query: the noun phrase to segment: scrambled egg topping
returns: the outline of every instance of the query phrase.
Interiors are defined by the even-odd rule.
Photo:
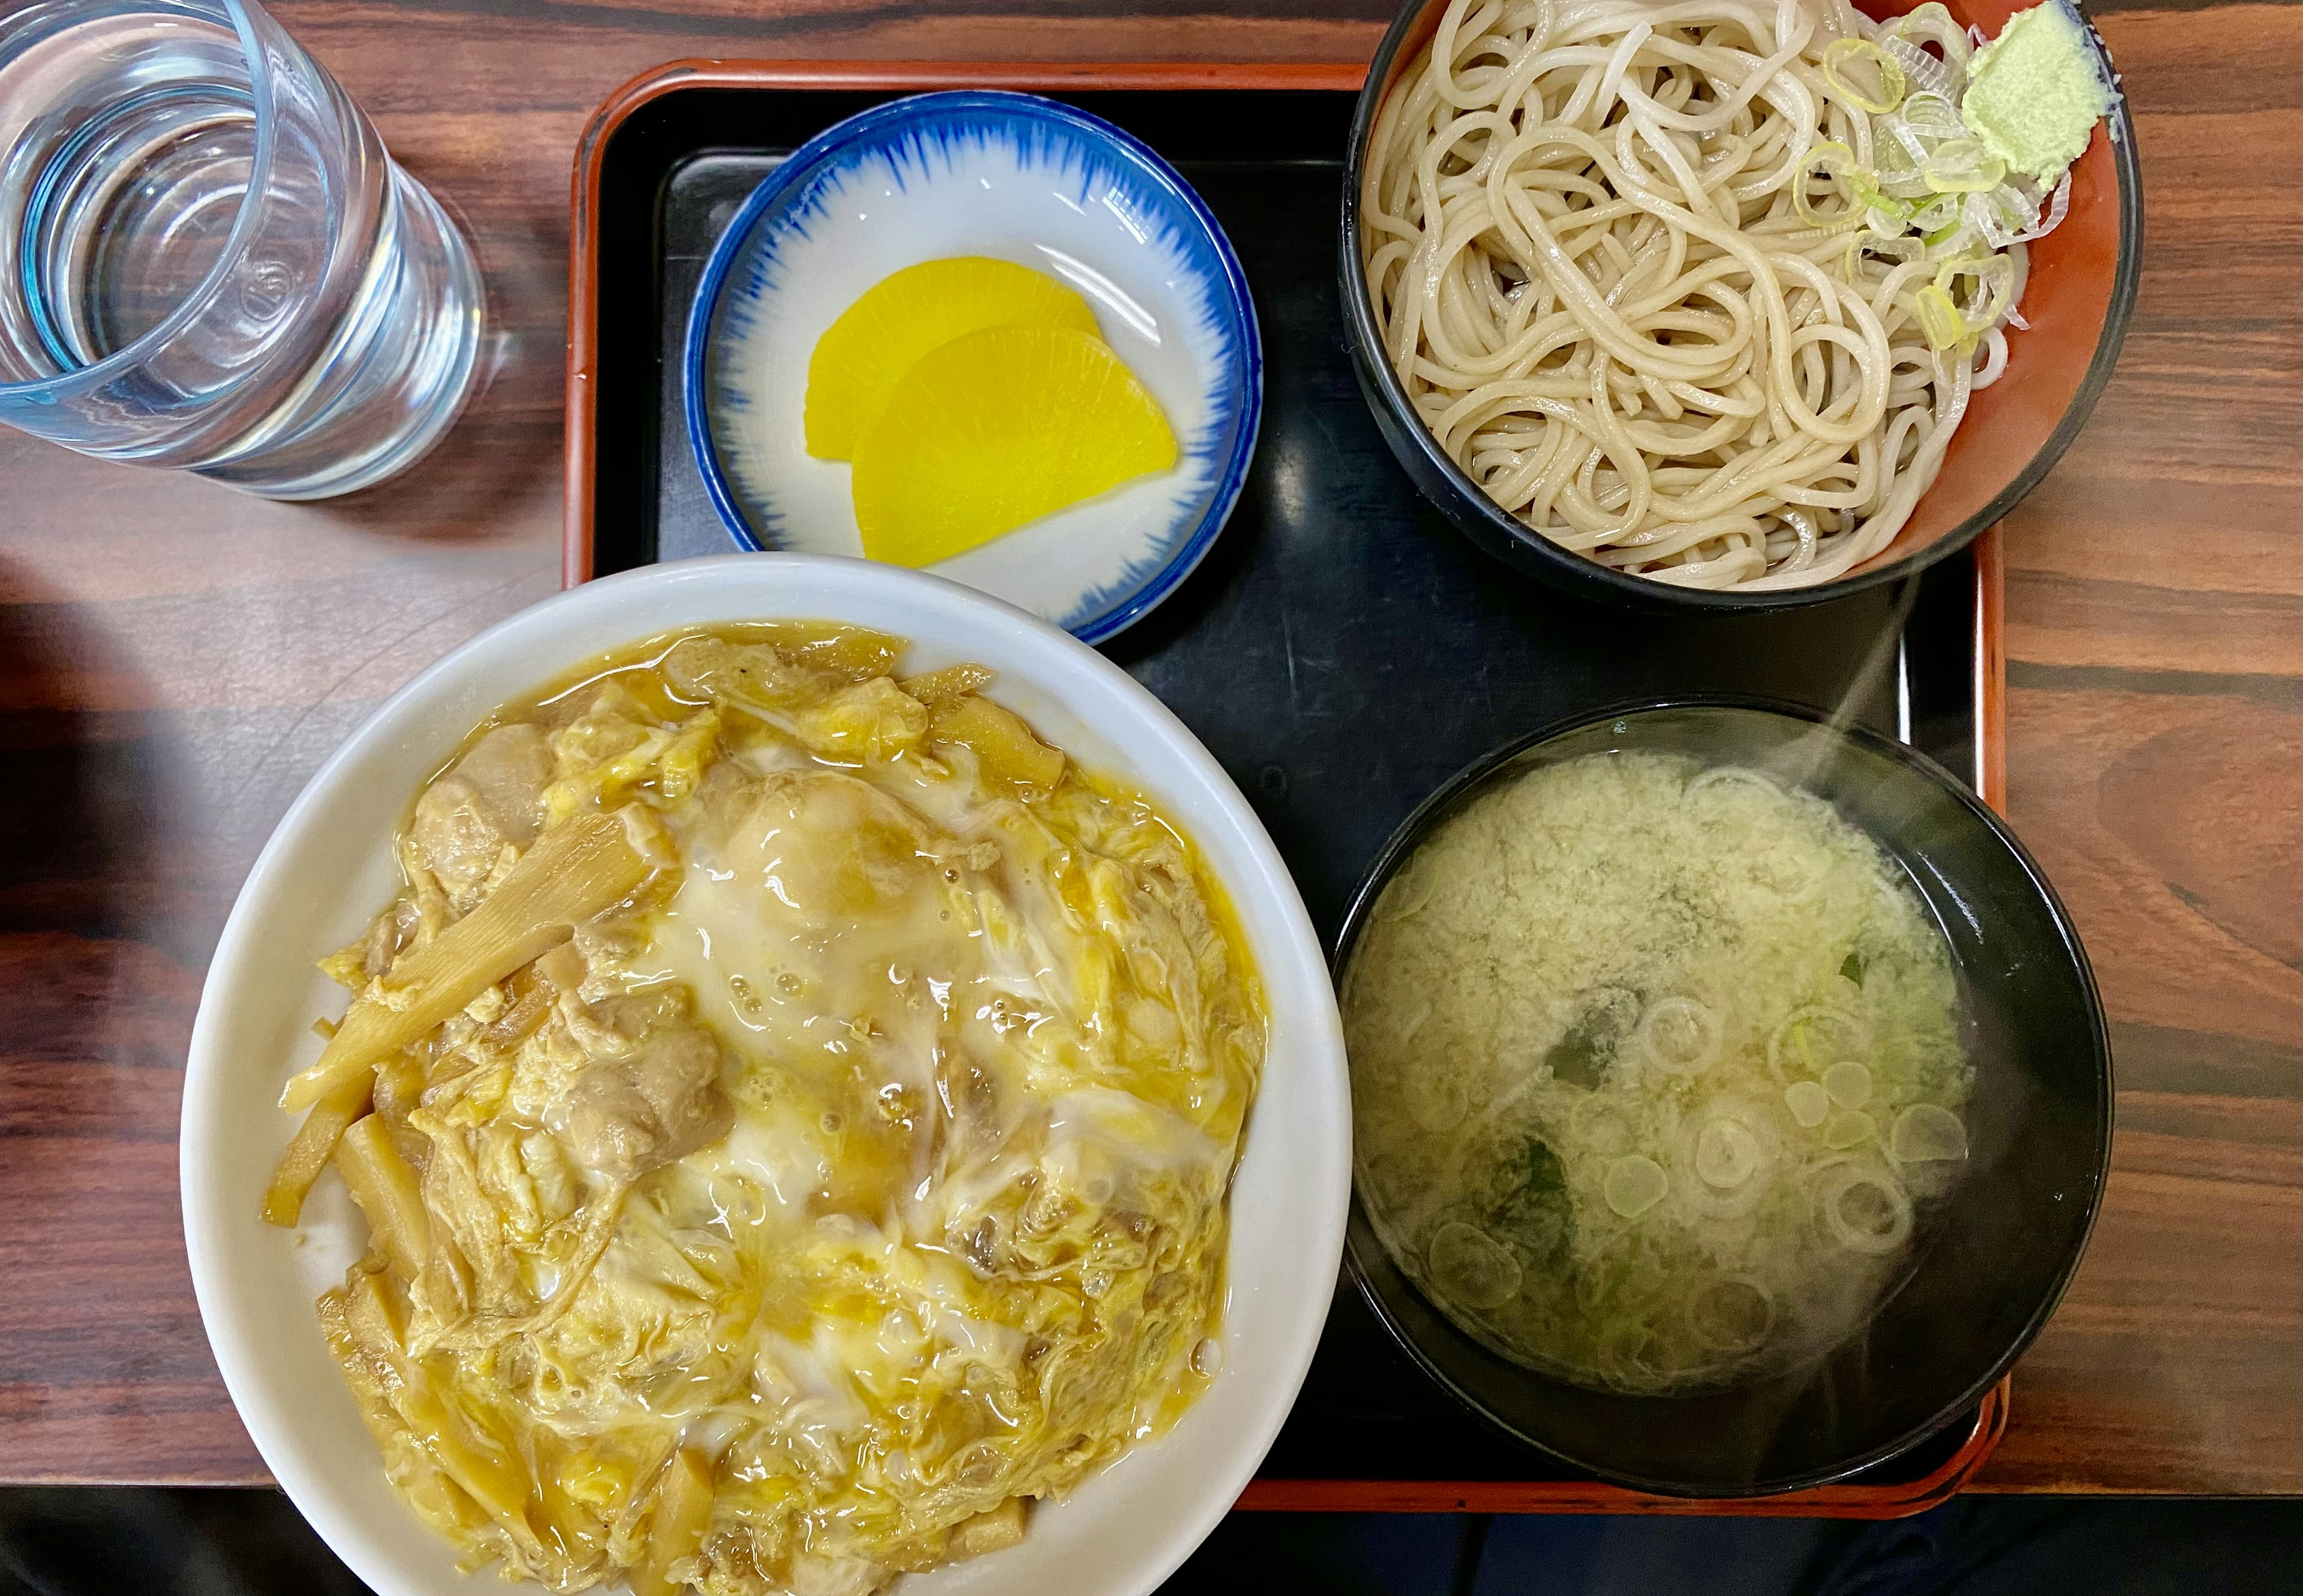
[[[290,1224],[311,1180],[332,1161],[369,1218],[372,1248],[318,1312],[396,1486],[476,1566],[492,1560],[561,1592],[627,1580],[638,1596],[863,1596],[901,1573],[1012,1543],[1026,1508],[1172,1420],[1211,1372],[1228,1185],[1265,1048],[1253,968],[1216,885],[1186,840],[1143,798],[1083,774],[979,691],[990,674],[971,665],[898,680],[900,639],[832,627],[779,623],[657,638],[590,666],[570,685],[494,717],[420,796],[398,845],[408,888],[360,942],[325,964],[357,996],[321,1060],[283,1099],[312,1110],[267,1200],[267,1217]]]

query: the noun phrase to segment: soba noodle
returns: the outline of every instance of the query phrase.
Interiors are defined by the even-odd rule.
[[[1392,364],[1440,446],[1502,507],[1554,542],[1616,569],[1687,587],[1767,591],[1830,581],[1889,545],[1935,477],[1972,392],[2004,368],[2004,334],[2045,196],[1970,159],[1953,103],[1970,44],[1939,6],[1882,30],[1835,0],[1453,0],[1428,48],[1400,79],[1379,112],[1364,173],[1361,238],[1371,294]],[[1912,108],[1932,99],[1949,116],[1900,144],[1874,118],[1902,108],[1908,80]],[[2032,212],[1998,230],[1987,205],[2005,196]]]

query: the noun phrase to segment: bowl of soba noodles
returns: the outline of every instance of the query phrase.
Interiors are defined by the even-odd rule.
[[[1582,596],[1653,609],[1788,608],[1908,576],[1959,550],[2039,484],[2085,423],[2117,359],[2140,276],[2141,194],[2132,127],[2106,51],[2068,0],[1410,0],[1372,60],[1346,156],[1339,266],[1346,324],[1362,390],[1389,444],[1418,487],[1473,542],[1511,565]]]
[[[1643,1490],[1719,1499],[1811,1488],[1894,1457],[1970,1415],[2042,1328],[2079,1262],[2108,1161],[2113,1085],[2105,1023],[2079,935],[2035,863],[1990,810],[1941,768],[1902,744],[1767,701],[1706,698],[1625,706],[1540,730],[1469,766],[1410,816],[1379,855],[1348,908],[1335,961],[1353,1088],[1354,1184],[1347,1260],[1371,1306],[1414,1362],[1492,1425],[1574,1468]]]

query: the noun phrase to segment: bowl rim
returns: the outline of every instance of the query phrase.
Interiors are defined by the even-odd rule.
[[[1017,606],[935,574],[823,554],[763,551],[637,568],[567,588],[504,617],[446,653],[384,699],[323,762],[283,815],[240,888],[209,962],[188,1050],[177,1140],[179,1201],[186,1255],[203,1331],[236,1413],[279,1486],[336,1553],[384,1596],[410,1588],[375,1558],[376,1545],[416,1523],[383,1528],[364,1522],[324,1480],[327,1448],[298,1425],[266,1365],[266,1336],[239,1308],[235,1287],[250,1266],[236,1260],[231,1222],[211,1171],[221,1154],[217,1128],[233,1110],[220,1037],[231,989],[249,977],[270,905],[295,886],[282,874],[302,834],[321,824],[370,748],[409,734],[426,701],[449,694],[470,667],[506,644],[506,635],[553,629],[544,617],[567,612],[624,613],[654,588],[721,585],[730,576],[764,590],[792,572],[821,569],[840,584],[908,589],[926,606],[964,611],[989,634],[1053,649],[1100,690],[1133,701],[1154,737],[1139,756],[1146,774],[1202,791],[1236,841],[1235,866],[1220,880],[1236,904],[1248,898],[1269,904],[1272,933],[1256,950],[1259,981],[1268,995],[1283,980],[1312,1003],[1313,1024],[1302,1026],[1301,1063],[1316,1100],[1333,1108],[1335,1139],[1320,1138],[1312,1163],[1323,1186],[1269,1222],[1311,1244],[1315,1254],[1300,1299],[1288,1301],[1272,1334],[1279,1377],[1233,1396],[1256,1412],[1244,1439],[1206,1476],[1208,1483],[1161,1536],[1157,1557],[1138,1560],[1136,1583],[1113,1585],[1142,1595],[1172,1575],[1222,1520],[1276,1440],[1309,1372],[1341,1273],[1350,1185],[1349,1077],[1323,945],[1292,876],[1259,815],[1205,744],[1150,689],[1078,638]],[[1091,1481],[1174,1440],[1172,1433],[1132,1448],[1087,1477]],[[1258,1141],[1257,1120],[1250,1114],[1227,1202]],[[1227,1273],[1226,1328],[1236,1321],[1240,1289]],[[1227,1260],[1243,1227],[1227,1212]],[[1042,672],[1012,672],[1055,697]],[[516,645],[533,652],[542,640],[531,634]],[[375,1450],[363,1425],[358,1445]]]
[[[2042,482],[2083,428],[2113,374],[2140,288],[2144,230],[2140,162],[2129,101],[2109,52],[2092,23],[2078,17],[2113,94],[2106,129],[2118,185],[2119,244],[2108,308],[2088,366],[2068,409],[2037,452],[1991,500],[1947,534],[1890,563],[1869,566],[1814,587],[1760,592],[1686,587],[1622,572],[1557,545],[1496,504],[1438,444],[1409,400],[1388,356],[1372,310],[1360,248],[1360,198],[1366,154],[1395,61],[1420,20],[1438,0],[1406,0],[1374,53],[1354,109],[1344,162],[1338,253],[1345,327],[1362,393],[1396,451],[1407,446],[1449,487],[1454,502],[1444,502],[1417,480],[1418,491],[1470,537],[1462,518],[1475,518],[1489,536],[1471,539],[1500,561],[1584,596],[1652,611],[1748,612],[1804,607],[1914,575],[1956,553],[2010,512]],[[1506,548],[1525,558],[1523,564],[1506,556]]]
[[[946,89],[895,97],[835,122],[801,144],[756,185],[715,241],[689,309],[682,341],[682,393],[687,435],[708,496],[724,528],[741,551],[776,552],[758,541],[726,471],[711,423],[706,371],[722,300],[737,260],[762,220],[837,156],[909,122],[957,112],[974,111],[1052,122],[1109,149],[1115,157],[1173,199],[1193,220],[1215,257],[1232,339],[1240,350],[1238,420],[1229,451],[1200,519],[1170,558],[1124,602],[1092,618],[1072,634],[1091,646],[1109,639],[1146,616],[1185,582],[1210,552],[1242,496],[1261,432],[1265,388],[1260,326],[1246,274],[1228,238],[1204,200],[1166,159],[1126,131],[1099,116],[1042,95],[1004,89]]]
[[[1937,1433],[1972,1408],[2008,1373],[2054,1315],[2076,1275],[2100,1216],[2109,1171],[2115,1111],[2114,1068],[2100,992],[2075,924],[2038,864],[2001,816],[1946,768],[1920,750],[1859,723],[1835,724],[1831,714],[1805,705],[1750,693],[1698,692],[1632,698],[1561,716],[1505,741],[1459,769],[1413,810],[1380,847],[1350,895],[1330,954],[1330,973],[1340,1001],[1350,957],[1380,891],[1432,827],[1463,796],[1518,757],[1546,744],[1607,722],[1682,711],[1747,711],[1822,727],[1869,751],[1904,764],[1945,792],[2004,848],[2050,914],[2063,952],[2079,981],[2088,1023],[2087,1049],[2096,1063],[2094,1110],[2097,1145],[2079,1237],[2017,1336],[1987,1367],[1926,1419],[1847,1459],[1825,1466],[1729,1488],[1648,1476],[1600,1465],[1518,1430],[1447,1374],[1392,1313],[1362,1256],[1363,1235],[1380,1252],[1354,1174],[1345,1249],[1346,1268],[1362,1300],[1396,1346],[1474,1418],[1499,1434],[1583,1474],[1641,1492],[1690,1499],[1740,1499],[1783,1494],[1832,1484],[1900,1455]]]
[[[216,258],[197,283],[143,334],[96,360],[79,365],[60,359],[64,368],[48,376],[0,383],[0,400],[43,404],[79,398],[129,377],[215,307],[221,291],[247,252],[257,227],[279,148],[280,99],[297,89],[290,86],[299,72],[325,71],[298,50],[291,56],[275,53],[282,43],[291,44],[277,20],[241,0],[178,0],[155,10],[218,27],[232,35],[249,79],[248,94],[254,109],[256,136],[240,199]],[[24,10],[9,16],[0,30],[0,50],[36,49],[74,22],[68,14]],[[39,327],[46,358],[61,358],[47,327]]]

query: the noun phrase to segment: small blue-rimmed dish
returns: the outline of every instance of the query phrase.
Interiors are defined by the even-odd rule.
[[[688,435],[712,500],[739,547],[861,555],[848,463],[812,458],[804,448],[803,409],[809,358],[818,339],[865,290],[898,269],[934,258],[983,255],[1024,264],[1066,282],[1093,305],[1103,337],[1160,402],[1181,445],[1177,467],[1116,487],[932,567],[938,572],[1048,619],[1094,644],[1137,621],[1178,587],[1206,553],[1238,499],[1253,452],[1263,401],[1260,336],[1244,273],[1213,215],[1168,163],[1118,128],[1067,106],[1016,92],[954,91],[897,100],[848,119],[804,144],[751,195],[713,250],[688,325],[683,357]]]

